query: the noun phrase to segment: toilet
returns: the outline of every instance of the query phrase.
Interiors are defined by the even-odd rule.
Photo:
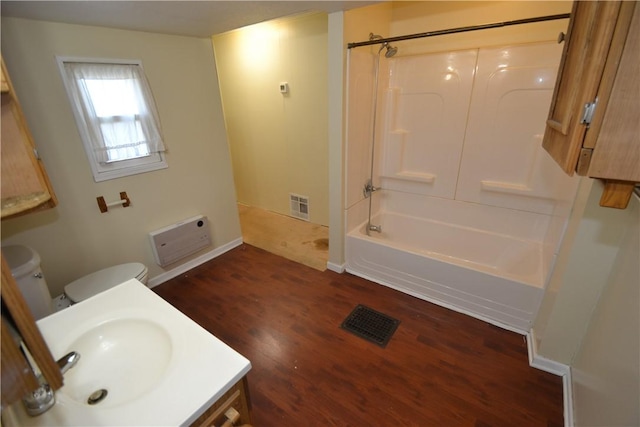
[[[63,291],[72,304],[78,303],[126,281],[134,278],[146,285],[148,277],[148,270],[146,266],[136,262],[117,265],[106,268],[82,277],[66,285]]]
[[[51,314],[55,311],[50,293],[40,266],[40,255],[30,247],[20,245],[2,246],[2,252],[23,295],[36,320]],[[117,265],[106,268],[82,277],[64,286],[64,294],[72,304],[76,304],[126,281],[134,278],[146,285],[148,278],[148,268],[143,264],[135,262]]]

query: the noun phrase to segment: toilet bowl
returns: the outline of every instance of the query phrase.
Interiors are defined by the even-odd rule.
[[[40,268],[40,258],[37,252],[27,246],[19,245],[8,245],[1,248],[14,277],[25,299],[35,318],[39,319],[54,312],[51,296],[43,274]],[[80,278],[64,286],[64,294],[72,304],[78,303],[126,281],[134,278],[146,285],[148,278],[148,270],[145,265],[137,262],[117,265],[103,269]]]

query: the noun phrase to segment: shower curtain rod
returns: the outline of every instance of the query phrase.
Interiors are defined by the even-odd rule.
[[[365,41],[348,43],[348,49],[364,46],[387,43],[412,39],[429,37],[450,34],[488,29],[524,24],[571,18],[571,14],[567,13],[565,14],[559,14],[501,22],[471,26],[461,27],[406,35]]]

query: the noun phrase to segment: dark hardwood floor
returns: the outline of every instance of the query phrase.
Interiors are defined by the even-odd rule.
[[[248,375],[253,421],[255,427],[281,426],[563,426],[562,378],[529,367],[525,340],[522,336],[345,273],[321,272],[248,245],[243,245],[176,278],[155,287],[154,291],[251,361],[252,369]],[[362,304],[400,320],[400,325],[386,348],[379,347],[340,328],[341,323],[357,304]]]

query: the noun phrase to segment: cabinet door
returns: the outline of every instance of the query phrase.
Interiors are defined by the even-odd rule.
[[[2,219],[15,216],[36,210],[55,206],[57,202],[43,166],[36,156],[34,144],[3,62],[2,61],[1,130],[1,215]]]
[[[587,135],[584,146],[595,146],[587,174],[591,177],[628,181],[630,185],[640,181],[640,103],[638,99],[640,92],[640,6],[635,2],[623,2],[610,55],[611,60],[607,62],[599,92],[598,107]],[[597,147],[595,142],[588,142],[592,139],[597,139]]]
[[[210,427],[228,425],[241,425],[250,427],[249,423],[251,422],[250,411],[250,402],[248,394],[248,388],[246,376],[235,384],[215,402],[197,419],[189,427]],[[237,413],[237,419],[228,421],[227,412],[232,407]]]
[[[62,375],[41,334],[16,282],[12,276],[11,271],[3,255],[1,261],[1,285],[0,290],[2,305],[2,338],[1,357],[2,391],[1,402],[3,408],[20,399],[26,390],[34,391],[34,377],[17,345],[11,339],[7,329],[5,317],[14,325],[17,332],[26,345],[33,359],[53,391],[62,387]]]
[[[38,388],[39,384],[28,363],[17,344],[13,339],[12,335],[3,315],[1,322],[1,330],[0,334],[1,342],[0,367],[2,380],[1,385],[1,396],[2,400],[0,409],[7,407],[12,403],[17,401],[29,392]]]
[[[579,160],[587,127],[581,121],[585,104],[595,101],[620,8],[620,1],[574,1],[570,24],[566,38],[561,65],[553,96],[543,143],[545,149],[567,174],[573,175]]]

